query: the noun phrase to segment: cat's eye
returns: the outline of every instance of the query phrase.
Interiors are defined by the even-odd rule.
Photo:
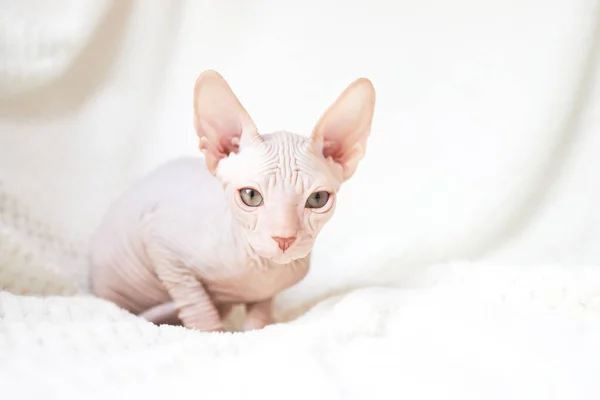
[[[305,207],[307,208],[316,209],[324,207],[327,203],[329,198],[329,193],[326,191],[317,191],[319,192],[312,193],[308,198]]]
[[[250,188],[244,188],[239,191],[242,202],[246,205],[250,207],[257,207],[261,205],[263,201],[263,197],[257,190]]]

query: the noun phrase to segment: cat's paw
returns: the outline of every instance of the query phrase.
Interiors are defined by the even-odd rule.
[[[262,329],[266,326],[271,324],[273,322],[272,321],[269,317],[268,321],[266,318],[247,318],[244,323],[242,329],[243,331],[247,331],[258,330]]]

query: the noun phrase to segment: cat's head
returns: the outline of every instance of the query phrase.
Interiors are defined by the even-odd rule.
[[[221,75],[209,69],[202,73],[196,81],[194,95],[194,125],[200,140],[200,150],[204,153],[208,169],[222,182],[230,203],[231,210],[251,246],[258,256],[283,264],[306,256],[311,250],[318,233],[334,212],[338,190],[343,182],[351,177],[365,152],[367,139],[370,134],[375,102],[375,91],[369,79],[361,78],[351,83],[322,116],[309,137],[283,132],[259,134],[253,121]]]

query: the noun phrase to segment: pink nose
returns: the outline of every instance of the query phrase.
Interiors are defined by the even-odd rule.
[[[276,241],[278,244],[280,249],[284,252],[287,250],[296,239],[296,237],[272,237],[272,239]]]

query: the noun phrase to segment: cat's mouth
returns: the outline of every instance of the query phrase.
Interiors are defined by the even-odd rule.
[[[270,261],[276,264],[282,265],[287,264],[297,259],[296,257],[290,256],[290,255],[286,253],[282,253],[268,258],[269,260]]]
[[[303,258],[307,256],[301,252],[295,251],[292,252],[286,251],[275,255],[268,257],[269,261],[273,262],[273,263],[282,265],[287,264]]]
[[[288,264],[299,259],[306,257],[310,250],[307,246],[307,240],[296,240],[292,241],[288,240],[289,244],[285,242],[286,246],[282,245],[280,246],[276,239],[271,242],[263,240],[259,240],[255,237],[250,237],[249,244],[255,254],[263,259],[275,264],[281,265]]]

